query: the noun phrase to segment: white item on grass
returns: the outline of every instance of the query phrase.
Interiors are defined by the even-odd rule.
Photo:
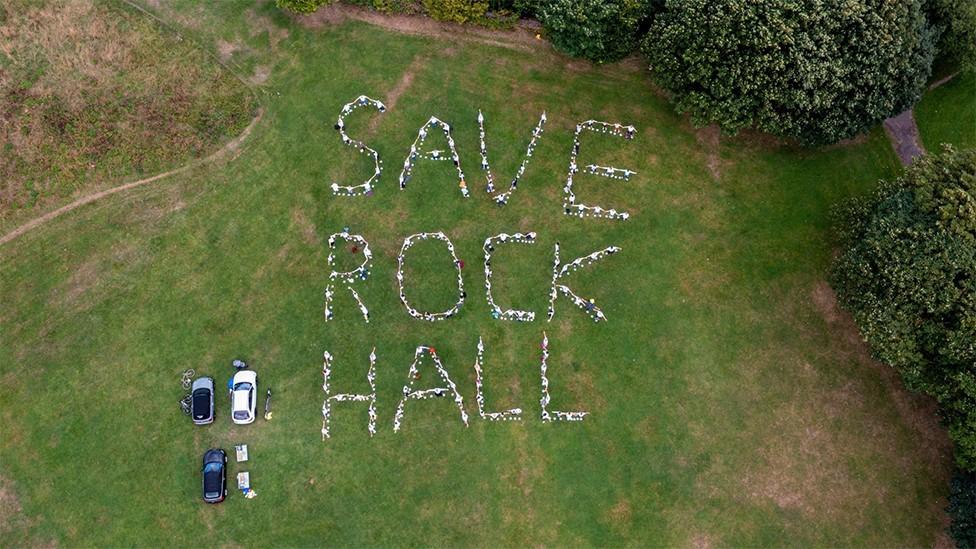
[[[240,472],[237,476],[237,480],[239,489],[244,490],[250,489],[249,476],[249,472]]]

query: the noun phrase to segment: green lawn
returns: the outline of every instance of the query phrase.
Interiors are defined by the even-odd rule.
[[[915,108],[915,114],[924,145],[930,150],[937,150],[942,143],[948,143],[958,147],[976,147],[976,74],[964,72],[945,84],[929,92]]]
[[[932,546],[941,535],[949,451],[927,401],[908,396],[891,371],[870,361],[823,280],[832,254],[829,207],[897,173],[896,160],[881,130],[855,145],[813,151],[771,146],[744,137],[712,148],[651,89],[645,71],[629,64],[586,68],[555,55],[396,34],[353,21],[311,32],[281,17],[272,6],[225,2],[207,8],[186,1],[160,11],[201,44],[240,43],[232,64],[242,71],[271,70],[260,90],[267,113],[238,157],[81,208],[0,248],[0,532],[10,544],[114,545],[238,544],[247,545],[809,545]],[[463,260],[466,303],[458,317],[434,324],[410,319],[396,297],[396,256],[405,235],[439,229],[449,235]],[[276,394],[273,421],[233,427],[222,397],[215,425],[194,428],[178,409],[180,372],[192,367],[224,384],[236,356],[246,357]],[[582,200],[632,212],[627,222],[561,216],[562,193],[575,124],[590,117],[637,126],[634,142],[586,134],[579,159],[638,170],[630,183],[579,175],[574,188]],[[368,238],[375,257],[370,279],[360,286],[372,319],[364,325],[347,291],[338,292],[334,322],[322,321],[328,236],[346,226]],[[465,429],[451,400],[409,401],[402,432],[392,433],[392,418],[416,345],[434,345],[463,396],[472,423]],[[249,471],[259,497],[245,501],[237,491],[218,507],[199,501],[199,459],[208,447],[249,444]],[[422,161],[405,191],[397,190],[396,176],[418,128],[433,114],[451,123],[473,196],[463,200],[450,165]],[[386,167],[374,197],[332,197],[331,182],[360,183],[372,169],[365,157],[342,145],[332,127],[341,106],[361,93],[386,101],[392,89],[402,92],[386,114],[360,110],[347,119],[348,132],[379,150]],[[596,324],[560,296],[553,323],[544,322],[554,244],[560,242],[564,262],[612,244],[624,250],[567,279],[575,292],[595,299],[610,321]],[[375,345],[377,351],[379,434],[368,438],[364,404],[337,404],[330,441],[321,442],[322,352],[335,355],[333,386],[340,392],[366,392],[367,355]],[[500,184],[510,180],[541,110],[549,112],[545,133],[510,204],[498,208],[482,193],[476,114],[486,113],[492,165]],[[407,292],[418,306],[450,303],[451,269],[441,248],[412,248]],[[515,324],[492,320],[484,297],[481,246],[488,235],[536,230],[538,243],[500,247],[492,259],[498,303],[537,311],[539,321]],[[539,419],[539,345],[544,330],[550,338],[553,409],[590,411],[585,422],[543,424]],[[523,422],[483,422],[476,416],[473,364],[478,336],[485,340],[488,407],[525,409]],[[432,387],[436,374],[428,365],[417,387]],[[347,266],[355,262],[344,248],[338,256]]]

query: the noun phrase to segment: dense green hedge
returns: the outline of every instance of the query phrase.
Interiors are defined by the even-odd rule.
[[[913,105],[920,97],[930,73],[937,34],[922,10],[922,0],[763,0],[667,0],[663,11],[656,15],[642,46],[657,80],[673,93],[678,111],[690,113],[697,124],[716,123],[729,132],[752,126],[773,134],[797,138],[808,144],[831,143],[858,134],[880,121]]]
[[[635,51],[638,41],[638,29],[648,13],[646,0],[548,0],[542,3],[537,15],[553,45],[558,49],[570,55],[587,59],[596,62],[616,61]]]
[[[832,283],[844,305],[849,309],[876,357],[897,369],[909,388],[931,395],[939,402],[941,414],[954,442],[956,460],[961,469],[976,470],[976,149],[958,151],[948,148],[942,153],[917,159],[904,175],[890,184],[883,184],[875,196],[852,204],[843,223],[844,250],[833,267]]]
[[[520,16],[527,17],[537,17],[540,9],[545,4],[547,0],[511,0],[509,9]]]
[[[929,15],[942,31],[942,36],[939,42],[940,53],[949,61],[971,71],[976,70],[976,0],[929,0]]]
[[[474,22],[480,21],[485,17],[488,7],[488,1],[472,0],[421,0],[427,14],[434,19],[459,23]]]
[[[491,1],[487,0],[340,0],[344,3],[371,9],[388,14],[427,15],[436,20],[467,24],[471,23],[495,29],[508,29],[513,28],[518,19],[518,12],[503,6],[511,4],[513,8],[529,6],[536,0]],[[312,13],[320,6],[332,3],[337,0],[275,0],[278,6],[300,14]]]

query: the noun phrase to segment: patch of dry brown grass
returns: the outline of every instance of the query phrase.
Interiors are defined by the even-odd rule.
[[[63,202],[114,183],[118,178],[158,172],[204,155],[241,130],[249,121],[254,98],[238,81],[191,44],[168,32],[148,17],[118,5],[86,0],[48,0],[41,2],[18,2],[8,7],[0,28],[0,143],[0,226],[21,222]]]
[[[0,475],[0,534],[5,534],[10,532],[15,528],[15,524],[23,520],[22,509],[19,499],[13,489],[12,483]]]
[[[800,536],[814,529],[844,523],[856,528],[871,528],[879,512],[896,515],[918,505],[920,479],[946,481],[952,452],[931,400],[909,393],[891,369],[873,360],[848,314],[839,307],[830,287],[823,280],[810,283],[785,283],[782,289],[770,289],[780,306],[770,316],[745,308],[738,313],[743,326],[753,326],[759,342],[771,324],[790,327],[798,343],[793,349],[767,345],[733,358],[737,381],[732,391],[704,367],[688,377],[690,400],[704,403],[679,410],[697,447],[724,447],[696,477],[696,497],[729,499],[751,507],[766,508],[782,518],[785,531]],[[745,413],[732,419],[721,415],[732,400],[740,410],[761,402],[762,414]],[[932,499],[931,517],[940,514],[945,501]],[[705,536],[688,541],[693,546],[710,546],[712,540]],[[902,477],[905,485],[895,490],[887,480]],[[714,287],[699,288],[707,297],[720,291]],[[639,423],[640,430],[652,430],[653,424],[646,420]],[[788,385],[770,380],[788,377]],[[823,340],[825,322],[830,338]],[[686,457],[676,461],[686,467]],[[825,364],[840,365],[840,371]]]
[[[612,507],[605,513],[605,518],[615,529],[626,530],[631,521],[633,512],[630,501],[626,498],[622,498]]]
[[[715,181],[721,180],[722,173],[721,158],[719,153],[721,138],[721,133],[718,127],[714,125],[710,125],[696,130],[695,135],[703,149],[706,158],[706,162],[709,172]]]
[[[895,474],[907,479],[922,474],[927,478],[946,478],[950,453],[945,431],[939,424],[932,401],[907,391],[890,368],[873,361],[850,316],[839,307],[832,291],[824,281],[817,281],[806,295],[796,295],[783,300],[781,318],[791,318],[800,329],[799,338],[813,337],[813,329],[798,321],[811,309],[820,315],[835,335],[819,352],[832,363],[847,364],[852,373],[838,379],[819,369],[805,357],[789,355],[782,350],[768,349],[740,363],[776,363],[795,365],[790,371],[794,386],[766,419],[765,425],[749,435],[756,441],[751,467],[736,473],[741,479],[741,491],[750,501],[770,504],[781,510],[796,512],[803,519],[820,523],[843,522],[868,526],[870,508],[910,508],[914,503],[912,490],[892,491],[884,480]],[[899,447],[899,434],[893,431],[891,418],[881,401],[891,402],[901,427],[911,432],[918,443],[909,451]],[[837,429],[838,424],[857,425],[858,429]],[[876,465],[867,468],[864,456]],[[871,381],[874,377],[881,381],[880,387]]]
[[[921,447],[922,453],[935,467],[944,462],[944,457],[949,451],[949,445],[944,428],[939,424],[935,401],[922,395],[908,393],[895,370],[873,359],[850,314],[840,308],[834,291],[825,281],[821,280],[815,283],[810,295],[811,302],[837,336],[838,341],[842,342],[842,351],[844,358],[855,360],[863,369],[876,373],[883,380],[885,389],[895,406],[902,422],[913,430],[917,438],[925,443]]]
[[[292,210],[291,220],[293,225],[297,228],[306,244],[316,248],[321,247],[322,243],[317,233],[317,229],[314,223],[308,217],[302,209],[297,207]]]
[[[279,27],[267,16],[258,14],[254,9],[249,9],[246,14],[250,35],[253,37],[261,35],[263,33],[267,33],[272,51],[276,50],[279,43],[290,35],[288,28]]]
[[[102,254],[92,255],[73,269],[65,281],[51,289],[50,302],[59,309],[67,309],[75,311],[87,310],[110,295],[113,289],[117,289],[119,282],[125,278],[125,274],[138,266],[146,260],[145,251],[130,243],[120,242]]]
[[[216,43],[216,47],[220,60],[225,63],[230,61],[234,54],[242,49],[242,45],[237,42],[231,42],[220,39],[218,39]]]
[[[262,85],[267,81],[271,74],[271,68],[266,65],[259,65],[255,67],[253,74],[249,78],[249,82],[253,85]]]

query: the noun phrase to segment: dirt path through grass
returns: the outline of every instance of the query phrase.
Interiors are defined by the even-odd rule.
[[[322,8],[310,15],[297,17],[297,21],[304,26],[315,29],[339,24],[346,20],[351,19],[366,22],[390,30],[406,34],[426,36],[450,40],[460,39],[517,50],[528,51],[551,50],[549,42],[536,38],[542,27],[533,21],[520,21],[512,31],[483,29],[465,25],[437,21],[427,17],[385,14],[350,5],[336,3]]]
[[[928,88],[929,91],[933,90],[951,81],[961,73],[961,71],[956,71],[938,80],[931,84]]]
[[[207,157],[193,161],[180,167],[146,178],[131,182],[82,197],[60,208],[42,215],[20,226],[0,237],[0,245],[4,244],[51,220],[80,207],[111,195],[145,185],[168,177],[182,173],[194,167],[218,160],[229,155],[233,159],[243,143],[263,117],[264,112],[263,108],[259,108],[258,112],[249,124],[240,135]]]

